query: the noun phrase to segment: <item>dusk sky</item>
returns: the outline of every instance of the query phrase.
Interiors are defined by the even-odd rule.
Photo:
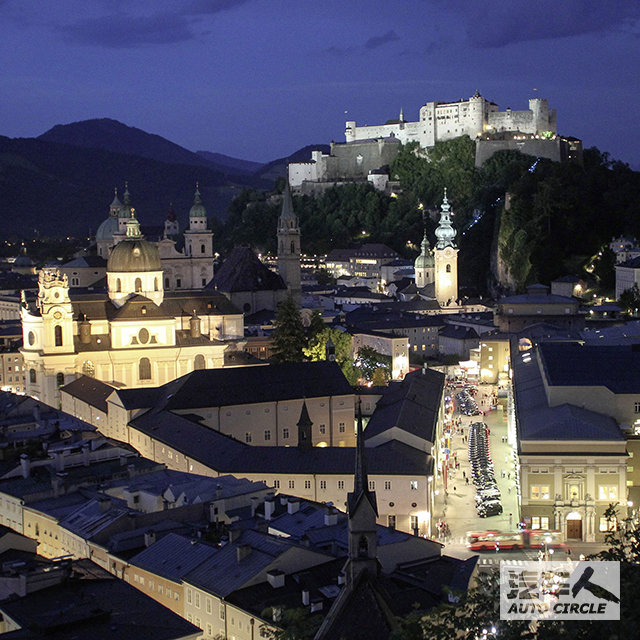
[[[2,97],[0,101],[0,134],[11,137],[35,137],[57,124],[106,116],[164,137],[191,150],[214,151],[250,160],[265,161],[289,154],[305,145],[344,140],[344,123],[348,118],[362,124],[379,124],[398,115],[401,106],[407,120],[417,120],[419,107],[427,101],[448,101],[471,97],[476,89],[503,108],[526,109],[530,97],[548,98],[550,107],[557,109],[559,133],[581,137],[586,147],[595,146],[640,169],[640,2],[634,0],[255,0],[0,0],[0,59],[2,63]]]

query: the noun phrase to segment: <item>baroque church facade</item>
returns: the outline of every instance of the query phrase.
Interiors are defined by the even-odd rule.
[[[163,286],[165,291],[200,289],[209,283],[213,277],[213,234],[207,227],[207,213],[197,183],[193,205],[189,212],[189,226],[182,234],[185,245],[181,246],[179,222],[172,208],[165,222],[162,236],[156,243],[163,271]],[[127,224],[133,208],[129,190],[127,185],[123,197],[124,202],[120,201],[116,190],[114,199],[109,208],[109,217],[101,223],[96,233],[96,247],[98,256],[106,260],[116,245],[126,237]]]
[[[82,374],[123,387],[157,386],[196,369],[224,367],[225,352],[239,347],[244,335],[243,314],[220,292],[200,289],[206,276],[198,261],[211,250],[211,234],[206,229],[206,214],[198,201],[192,208],[190,228],[185,234],[185,260],[193,258],[191,271],[182,270],[185,291],[166,288],[167,269],[161,257],[161,246],[143,239],[138,221],[125,196],[128,218],[121,217],[122,207],[118,207],[118,217],[110,217],[118,224],[117,233],[112,234],[117,241],[107,257],[107,293],[77,293],[70,289],[67,276],[56,269],[44,269],[39,273],[37,298],[33,300],[22,294],[21,316],[23,333],[23,355],[26,374],[26,392],[53,406],[59,403],[59,388]]]

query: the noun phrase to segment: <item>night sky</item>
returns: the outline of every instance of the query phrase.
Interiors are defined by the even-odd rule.
[[[586,147],[594,145],[640,170],[640,2],[636,0],[255,0],[0,0],[0,51],[2,91],[0,102],[0,134],[12,137],[35,137],[55,125],[104,116],[163,136],[191,150],[213,151],[260,162],[289,154],[303,145],[344,141],[344,123],[348,118],[362,124],[379,124],[396,117],[403,106],[406,120],[417,120],[419,107],[427,101],[447,101],[470,97],[476,90],[504,108],[526,109],[530,97],[548,98],[551,108],[557,108],[559,133],[581,137]]]

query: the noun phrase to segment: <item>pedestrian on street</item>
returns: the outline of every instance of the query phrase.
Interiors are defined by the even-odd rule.
[[[510,487],[509,485],[508,490],[509,496],[511,493],[511,485]]]
[[[510,478],[510,472],[508,472],[507,477],[509,480]]]
[[[466,485],[469,485],[469,478],[467,477],[465,477]]]

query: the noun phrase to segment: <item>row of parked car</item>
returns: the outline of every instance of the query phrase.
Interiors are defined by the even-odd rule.
[[[480,517],[487,517],[500,514],[504,511],[500,501],[500,494],[495,477],[494,467],[489,450],[489,431],[487,425],[482,422],[474,422],[469,426],[468,439],[469,458],[471,466],[472,479],[476,488],[476,509]]]
[[[472,416],[480,415],[481,411],[479,410],[476,402],[469,390],[465,389],[457,394],[456,398],[458,409],[463,415]]]

